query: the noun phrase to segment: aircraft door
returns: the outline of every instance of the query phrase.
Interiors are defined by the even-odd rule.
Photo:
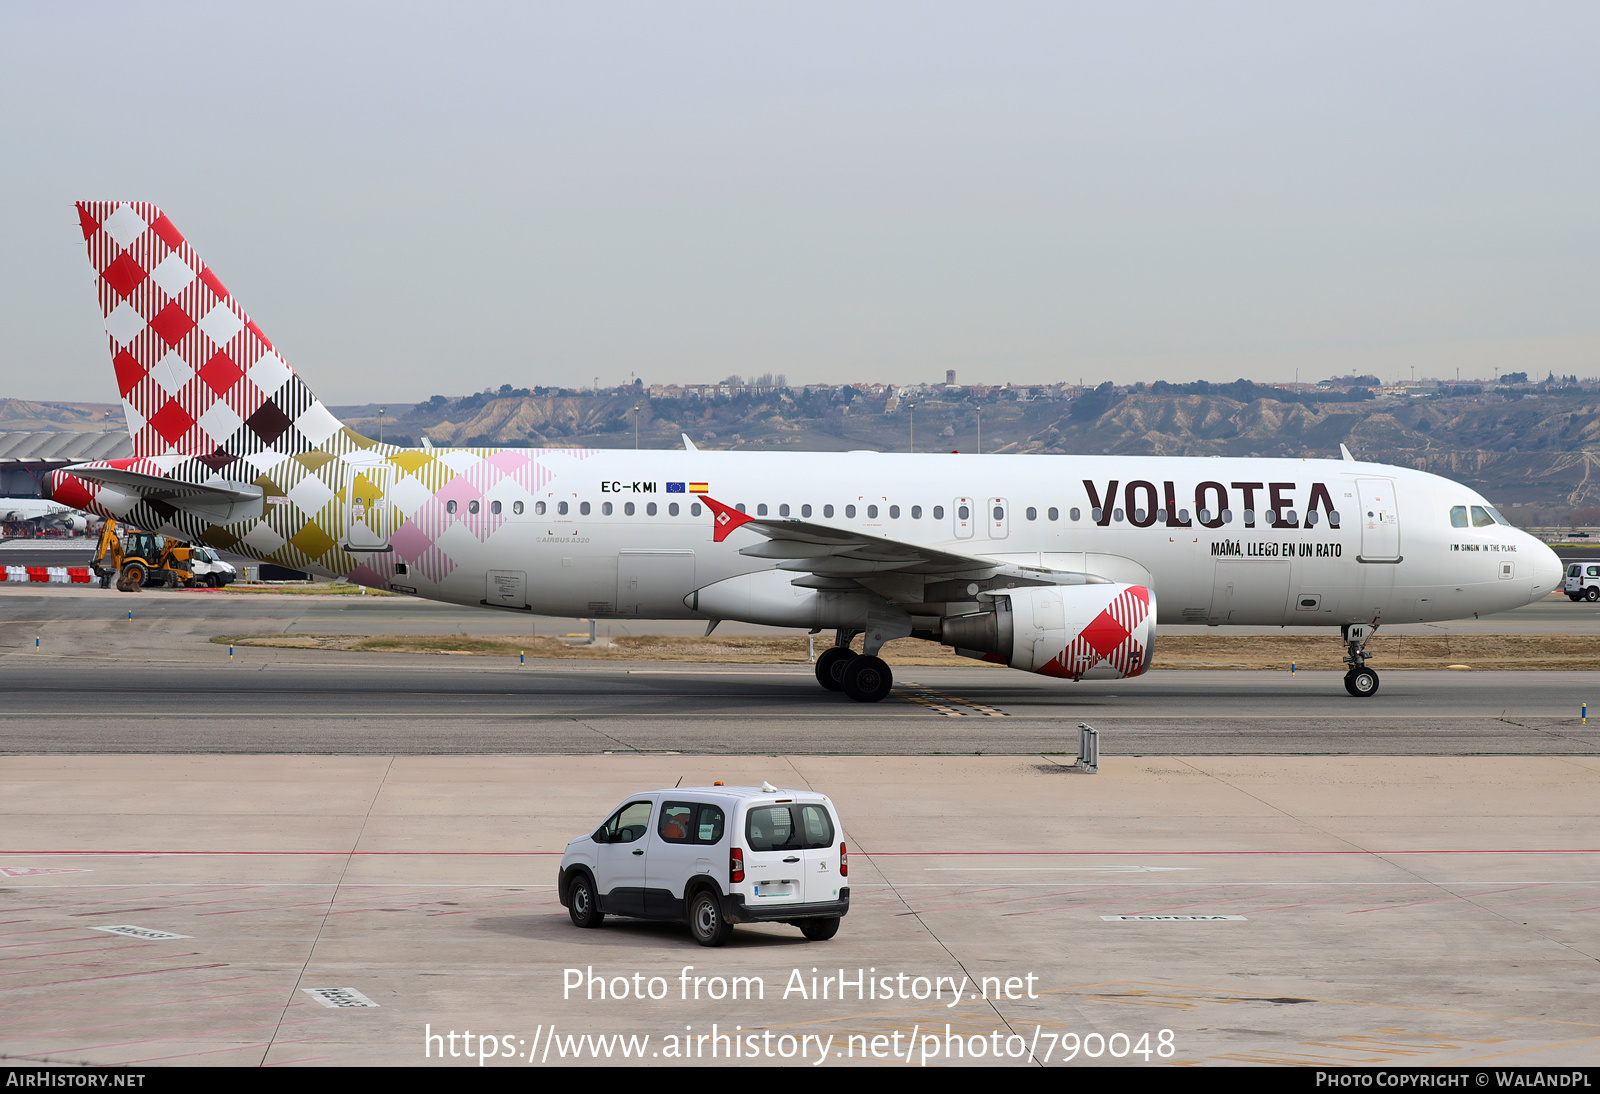
[[[1002,539],[1008,536],[1009,508],[1005,498],[989,498],[986,505],[988,534],[991,539]]]
[[[1362,543],[1359,562],[1398,562],[1401,557],[1400,531],[1394,485],[1391,479],[1357,479],[1357,487],[1361,510]]]
[[[973,499],[965,497],[959,497],[954,499],[952,506],[952,515],[955,537],[963,539],[973,537],[977,519]]]
[[[351,461],[346,470],[345,498],[346,530],[344,549],[355,552],[385,552],[391,550],[389,538],[392,531],[391,508],[387,495],[391,479],[392,467],[386,460],[368,459],[362,462]]]

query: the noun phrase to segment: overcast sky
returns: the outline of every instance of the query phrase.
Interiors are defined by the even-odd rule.
[[[773,371],[797,382],[968,380],[1311,379],[1357,371],[1397,377],[1520,370],[1600,375],[1600,4],[1586,3],[840,3],[294,4],[12,3],[0,11],[0,397],[114,400],[117,394],[71,202],[82,197],[158,202],[312,387],[330,402],[407,401],[501,385],[709,381]]]

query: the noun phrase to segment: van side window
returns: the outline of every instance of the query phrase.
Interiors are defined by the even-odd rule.
[[[718,806],[702,803],[665,802],[658,825],[658,833],[665,842],[684,843],[713,844],[721,841],[724,829],[724,813]]]
[[[616,843],[630,843],[642,838],[647,830],[652,805],[649,801],[627,803],[606,821],[603,827],[609,842]]]

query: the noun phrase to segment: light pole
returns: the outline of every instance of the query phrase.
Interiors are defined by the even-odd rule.
[[[977,419],[977,435],[975,447],[975,454],[981,454],[981,408],[975,408],[975,412]]]
[[[911,453],[914,453],[914,415],[915,403],[906,403],[909,419],[909,439],[908,448]]]
[[[640,415],[642,408],[642,404],[636,404],[633,408],[632,412],[635,420],[635,445],[636,451],[640,446]]]
[[[380,438],[380,444],[383,443],[384,418],[386,413],[386,407],[379,407],[379,414]]]

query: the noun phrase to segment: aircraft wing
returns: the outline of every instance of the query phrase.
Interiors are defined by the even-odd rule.
[[[704,495],[702,499],[713,512],[715,542],[722,542],[733,532],[745,527],[765,538],[740,550],[742,556],[778,560],[778,569],[797,573],[794,585],[825,589],[839,589],[862,585],[882,589],[882,579],[902,575],[936,581],[962,578],[986,581],[996,575],[1011,578],[1018,584],[1098,584],[1108,580],[1088,574],[1023,565],[917,544],[800,519],[752,517]]]
[[[250,484],[220,480],[199,484],[138,472],[125,468],[100,465],[75,465],[64,469],[68,474],[147,501],[164,503],[220,523],[259,515],[264,507],[264,490]]]

